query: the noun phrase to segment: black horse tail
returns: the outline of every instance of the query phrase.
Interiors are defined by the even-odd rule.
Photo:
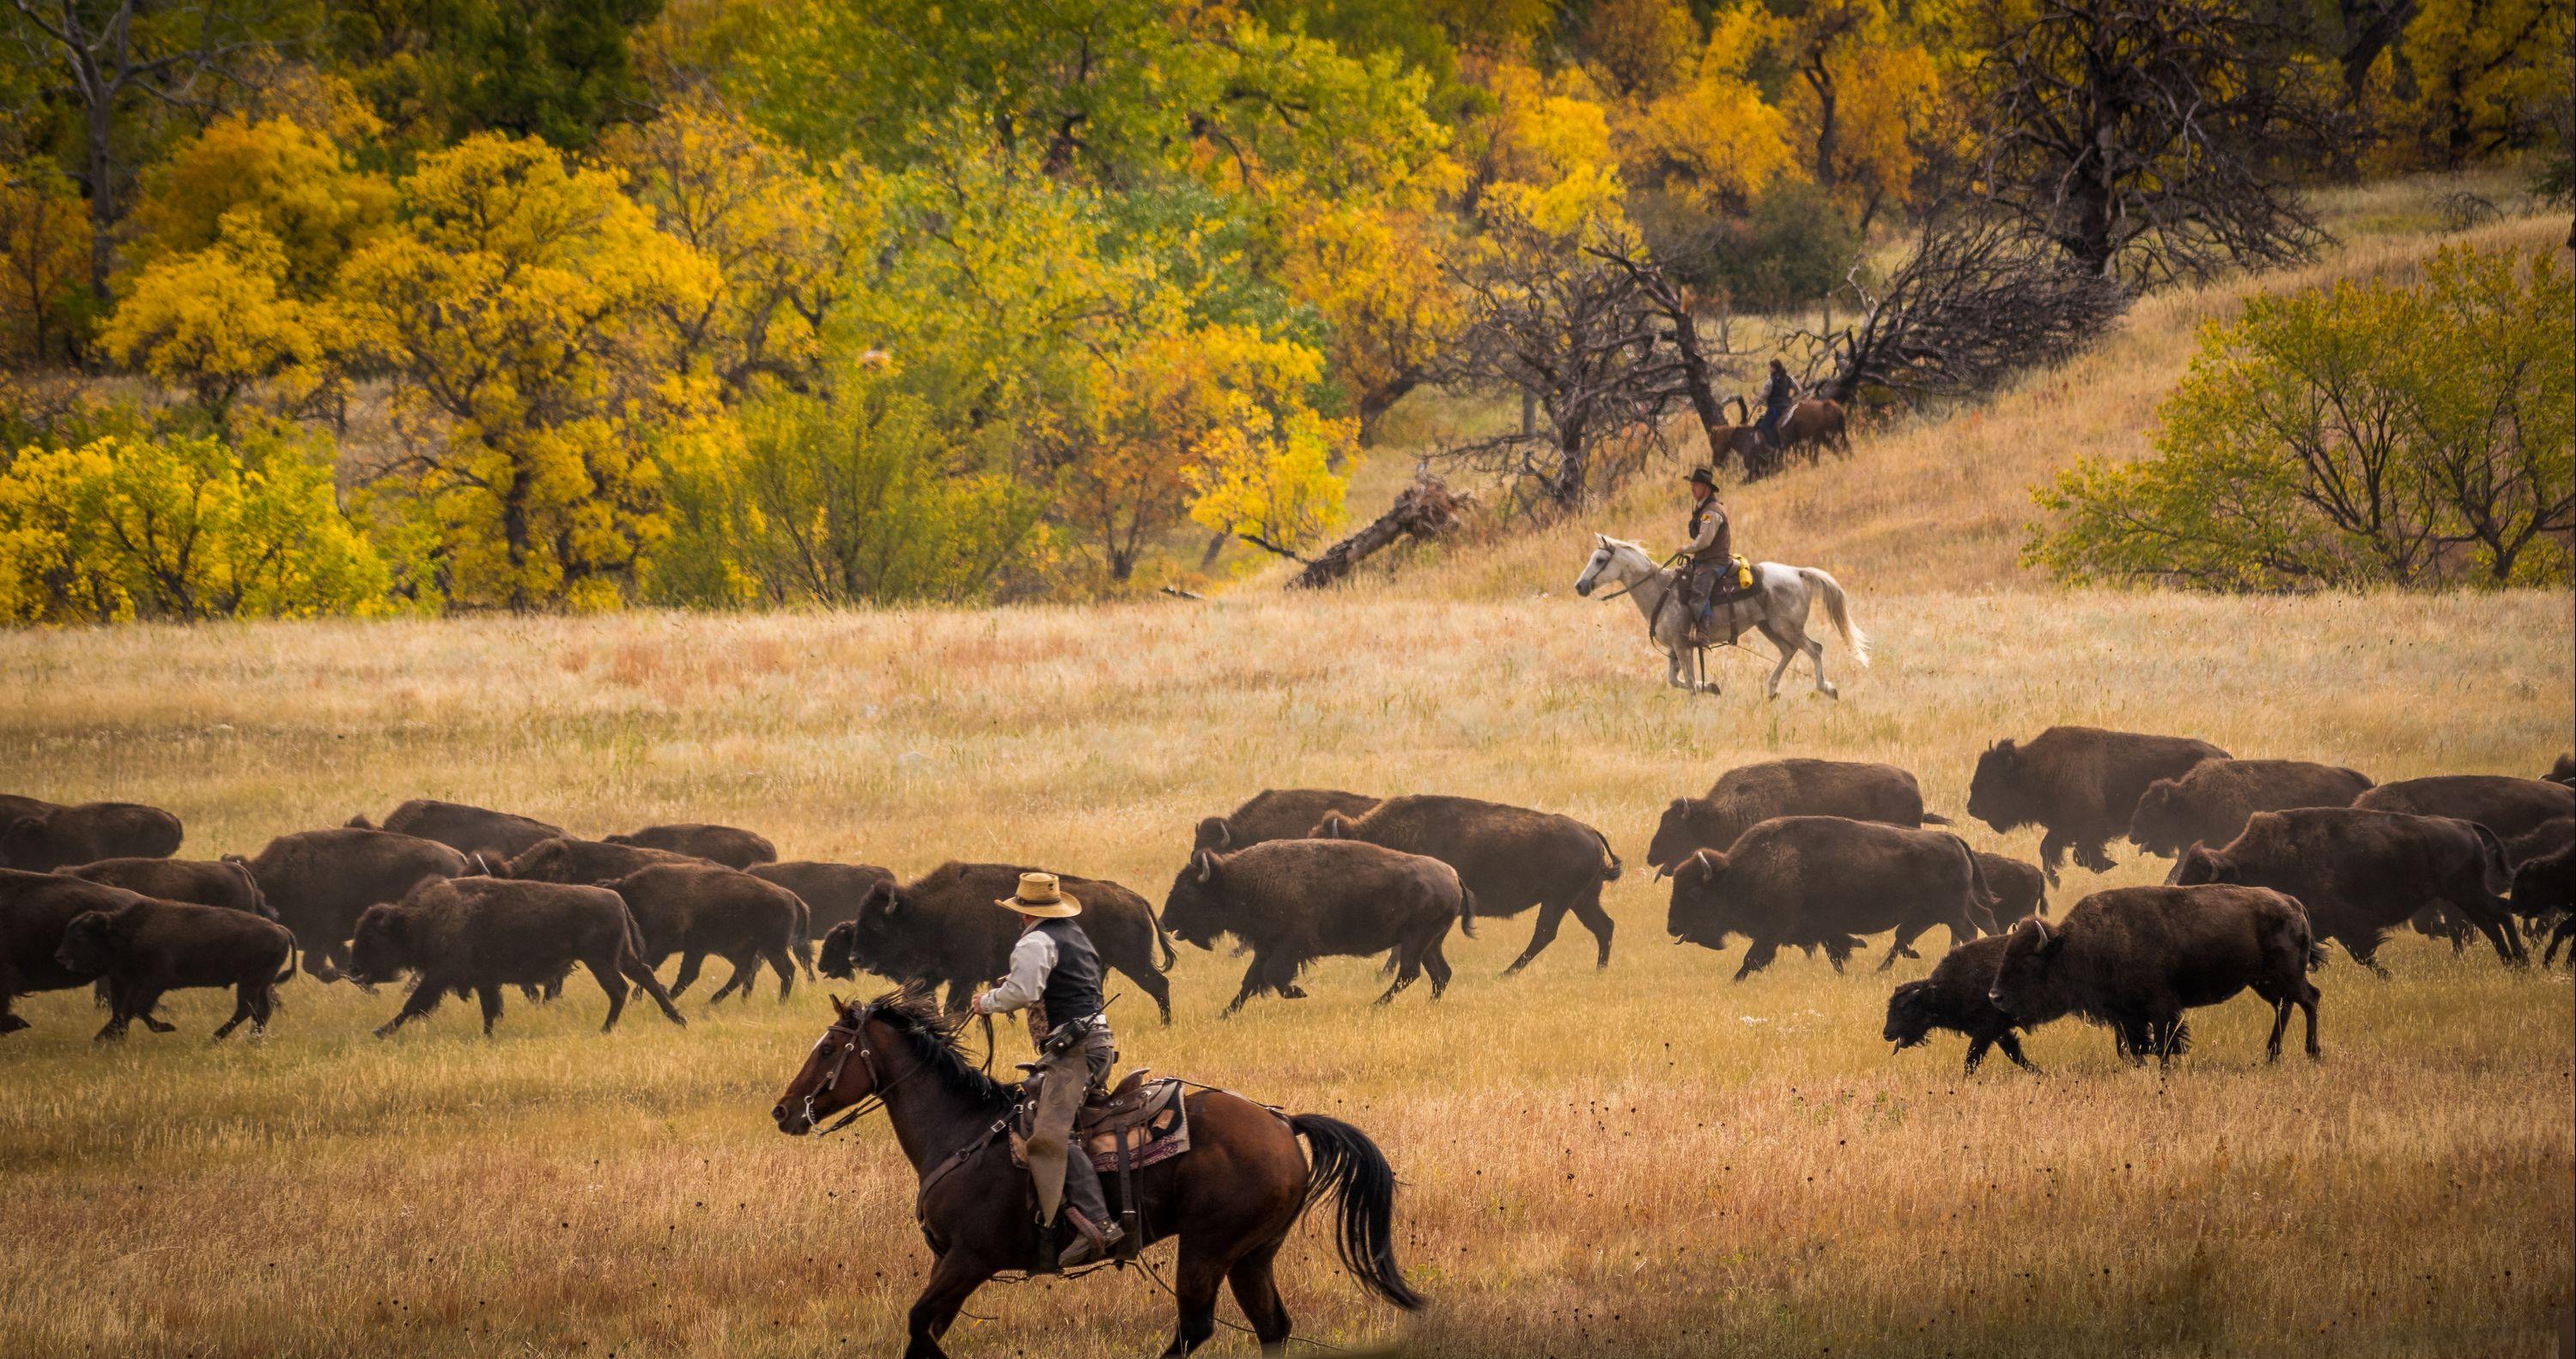
[[[1311,1162],[1306,1204],[1310,1208],[1328,1195],[1339,1195],[1338,1252],[1345,1267],[1369,1291],[1402,1310],[1418,1310],[1425,1301],[1405,1281],[1393,1250],[1391,1220],[1396,1177],[1379,1148],[1358,1128],[1323,1115],[1298,1114],[1288,1120],[1293,1131],[1307,1140]]]

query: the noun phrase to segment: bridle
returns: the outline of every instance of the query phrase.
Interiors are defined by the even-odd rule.
[[[862,1045],[865,1014],[855,1007],[843,1013],[841,1020],[828,1027],[816,1047],[828,1046],[837,1034],[843,1040],[825,1079],[803,1098],[803,1113],[807,1126],[819,1138],[838,1132],[865,1115],[885,1107],[885,1094],[919,1072],[920,1067],[889,1085],[880,1081],[871,1050]],[[867,1073],[871,1091],[847,1109],[837,1121],[822,1128],[814,1108],[816,1098],[836,1090],[850,1060],[855,1055]]]
[[[1593,597],[1594,602],[1607,602],[1628,595],[1637,587],[1656,578],[1656,572],[1652,570],[1624,583],[1614,591]],[[1684,554],[1677,552],[1658,569],[1669,569],[1679,561]],[[1656,612],[1660,616],[1661,606],[1659,601]]]

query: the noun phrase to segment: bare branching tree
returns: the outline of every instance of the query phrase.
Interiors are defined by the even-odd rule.
[[[1695,414],[1713,451],[1724,447],[1732,426],[1725,419],[1715,385],[1721,376],[1733,376],[1738,371],[1723,341],[1713,344],[1698,331],[1696,309],[1686,289],[1674,279],[1663,263],[1651,258],[1640,235],[1624,228],[1603,233],[1585,252],[1618,268],[1635,287],[1640,303],[1661,326],[1656,339],[1671,346],[1670,360],[1640,366],[1638,380],[1677,386]]]
[[[2034,10],[2005,13],[1996,0],[1986,0],[1996,31],[1971,83],[1978,114],[1977,173],[1986,196],[2033,237],[2052,242],[2087,269],[2146,287],[2207,276],[2234,266],[2267,267],[2307,261],[2328,238],[2277,172],[2307,149],[2335,144],[2345,133],[2328,84],[2293,56],[2295,35],[2260,9],[2227,0],[2041,0]]]
[[[1966,210],[1933,214],[1912,253],[1881,281],[1868,281],[1856,266],[1849,286],[1860,307],[1848,324],[1833,329],[1800,331],[1792,340],[1806,352],[1806,387],[1820,396],[1847,404],[1867,392],[1910,402],[1954,400],[1980,395],[2016,371],[2055,359],[2089,342],[2122,313],[2130,300],[2121,284],[2026,236],[2010,218]]]

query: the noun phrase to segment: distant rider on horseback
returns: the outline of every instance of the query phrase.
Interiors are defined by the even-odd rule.
[[[1770,375],[1762,398],[1764,410],[1755,427],[1757,438],[1775,453],[1781,450],[1780,425],[1797,403],[1795,385],[1781,360],[1775,358],[1770,363]]]
[[[971,1012],[983,1015],[1007,1014],[1036,1005],[1047,1026],[1031,1079],[1037,1089],[1037,1109],[1025,1157],[1038,1197],[1038,1222],[1053,1223],[1060,1207],[1080,1236],[1059,1255],[1058,1268],[1069,1269],[1109,1257],[1124,1240],[1124,1232],[1107,1211],[1100,1182],[1087,1150],[1070,1147],[1074,1122],[1088,1094],[1103,1083],[1117,1056],[1114,1037],[1103,1015],[1102,966],[1096,949],[1076,921],[1082,903],[1062,892],[1055,874],[1023,873],[1015,896],[995,903],[1022,915],[1022,931],[1010,955],[1007,979],[974,997]]]
[[[1688,478],[1694,497],[1688,524],[1689,541],[1682,550],[1685,561],[1683,568],[1683,600],[1695,623],[1706,618],[1722,581],[1732,567],[1731,525],[1709,468],[1695,468]]]

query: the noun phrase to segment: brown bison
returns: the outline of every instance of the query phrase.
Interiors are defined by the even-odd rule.
[[[495,875],[519,880],[568,884],[590,884],[625,876],[657,864],[710,862],[695,856],[647,847],[615,844],[572,837],[556,837],[532,846],[499,866]]]
[[[353,818],[345,824],[359,829],[380,829],[436,841],[471,856],[480,855],[497,864],[545,840],[566,834],[558,827],[527,817],[460,803],[418,798],[402,802],[379,826],[363,816]]]
[[[2129,733],[2077,726],[2052,726],[2027,743],[2004,740],[1981,754],[1972,782],[1967,811],[2001,833],[2036,824],[2045,830],[2039,853],[2049,882],[2055,885],[2065,852],[2072,848],[2078,864],[2099,873],[2115,866],[2104,851],[2109,841],[2128,833],[2139,798],[2158,779],[2179,778],[2204,760],[2229,758],[2227,751],[2195,739]]]
[[[2447,775],[2396,781],[2376,787],[2358,798],[2352,805],[2373,810],[2462,819],[2484,825],[2508,842],[2536,830],[2546,822],[2576,815],[2576,788],[2544,780],[2495,775]]]
[[[2384,976],[2374,954],[2387,933],[2436,900],[2470,919],[2509,964],[2527,959],[2505,903],[2497,898],[2512,882],[2500,840],[2484,825],[2456,819],[2356,808],[2314,808],[2255,813],[2236,838],[2219,850],[2196,845],[2179,860],[2168,881],[2175,885],[2229,884],[2269,888],[2290,894],[2304,907],[2317,939],[2339,942],[2356,961]]]
[[[98,974],[108,986],[112,1016],[95,1037],[100,1041],[123,1039],[132,1021],[140,1017],[153,1031],[168,1032],[173,1026],[156,1021],[150,1014],[166,991],[189,988],[231,987],[235,994],[235,1011],[212,1035],[219,1042],[247,1019],[255,1036],[264,1034],[275,1005],[275,986],[293,976],[294,939],[290,931],[276,922],[226,907],[139,898],[120,907],[84,913],[66,926],[56,960],[66,971]]]
[[[1175,938],[1208,949],[1220,934],[1232,933],[1253,955],[1238,993],[1223,1013],[1230,1016],[1263,990],[1301,999],[1295,979],[1310,962],[1324,956],[1367,956],[1393,950],[1398,975],[1376,1003],[1385,1005],[1427,970],[1436,1001],[1452,975],[1441,946],[1453,924],[1472,924],[1472,908],[1455,869],[1439,860],[1356,841],[1289,839],[1264,842],[1227,854],[1199,849],[1175,879],[1162,914],[1162,924]]]
[[[2550,856],[2576,844],[2576,817],[2563,817],[2542,823],[2523,835],[2506,840],[2507,862],[2516,868],[2533,860]]]
[[[1949,950],[1927,979],[1900,984],[1889,999],[1883,1037],[1898,1052],[1926,1043],[1934,1030],[1957,1032],[1969,1038],[1964,1071],[1973,1075],[1990,1047],[2000,1046],[2012,1063],[2037,1074],[2040,1070],[2023,1055],[2013,1017],[1995,1005],[1990,996],[2010,938],[2002,934],[1968,941]]]
[[[230,909],[273,920],[278,916],[264,896],[246,858],[228,854],[215,861],[187,860],[171,858],[115,858],[57,870],[62,874],[129,890],[145,897]]]
[[[2046,917],[2049,913],[2045,876],[2037,866],[2014,858],[1982,851],[1974,851],[1974,858],[1995,901],[1993,911],[1998,921],[2012,921],[2027,915]]]
[[[1307,838],[1323,817],[1334,812],[1355,820],[1379,805],[1380,798],[1335,789],[1297,789],[1264,790],[1226,815],[1203,818],[1196,827],[1194,850],[1225,852],[1275,840]]]
[[[113,858],[164,857],[177,853],[184,837],[180,818],[162,809],[136,803],[106,802],[64,805],[13,795],[0,795],[0,866],[37,872]]]
[[[1571,817],[1455,796],[1411,795],[1388,799],[1358,818],[1327,812],[1313,831],[1314,838],[1357,840],[1441,860],[1456,870],[1480,917],[1510,917],[1537,905],[1539,914],[1532,938],[1505,975],[1521,970],[1556,938],[1565,915],[1570,911],[1597,940],[1597,967],[1607,967],[1614,925],[1600,904],[1602,886],[1620,876],[1622,864],[1599,830]]]
[[[864,969],[904,984],[946,985],[948,1009],[963,1010],[976,985],[1006,974],[1010,952],[1020,932],[1020,918],[995,903],[1014,894],[1021,873],[1043,870],[1015,865],[950,861],[908,884],[877,888],[854,920],[833,927],[825,936],[820,959],[824,975],[847,978]],[[1145,900],[1119,883],[1058,873],[1062,890],[1082,903],[1080,924],[1098,951],[1103,967],[1125,975],[1154,1000],[1165,1024],[1170,1022],[1169,985],[1153,961],[1158,943],[1165,969],[1176,960],[1170,943]]]
[[[2516,869],[2512,885],[2513,908],[2525,918],[2537,922],[2554,913],[2560,915],[2544,953],[2543,967],[2553,967],[2558,950],[2576,931],[2576,877],[2576,848],[2563,848],[2551,854],[2532,859]]]
[[[2025,1031],[2069,1014],[2111,1027],[2133,1064],[2153,1051],[2164,1066],[2187,1047],[2184,1010],[2221,1003],[2249,988],[2275,1008],[2266,1059],[2277,1060],[2293,1004],[2305,1013],[2307,1055],[2318,1058],[2318,991],[2305,974],[2323,959],[2300,903],[2275,890],[2234,885],[2132,887],[2095,892],[2070,909],[2059,926],[2027,918],[2011,930],[1989,999]]]
[[[408,1021],[431,1014],[448,994],[478,996],[487,1038],[502,1011],[502,988],[543,986],[565,976],[575,965],[586,966],[608,995],[609,1010],[602,1032],[614,1029],[628,997],[628,981],[652,999],[672,1023],[686,1025],[670,996],[641,956],[637,927],[622,898],[602,887],[479,878],[425,882],[397,903],[373,906],[358,920],[351,948],[350,976],[366,983],[388,982],[407,972],[417,979],[401,1011],[374,1032],[384,1038]]]
[[[1972,851],[1956,834],[1818,816],[1773,818],[1750,829],[1728,851],[1700,850],[1674,870],[1667,931],[1677,940],[1721,951],[1734,933],[1747,936],[1751,945],[1734,979],[1739,981],[1769,965],[1781,944],[1823,949],[1838,973],[1863,936],[1894,930],[1894,942],[1879,969],[1890,967],[1920,933],[1936,925],[1947,925],[1954,944],[1979,937],[1979,916],[1991,923],[1994,900]]]
[[[1948,824],[1946,818],[1925,813],[1916,777],[1895,765],[1810,759],[1788,759],[1743,766],[1721,776],[1703,798],[1675,798],[1664,812],[1646,856],[1662,876],[1700,849],[1728,850],[1746,829],[1764,820],[1791,815],[1824,815],[1910,827]]]
[[[872,865],[855,865],[816,861],[791,861],[756,865],[746,871],[758,878],[779,885],[796,894],[808,909],[808,938],[819,938],[836,925],[855,918],[863,905],[879,884],[892,885],[896,879],[890,870]]]
[[[2346,807],[2374,785],[2368,777],[2347,768],[2293,760],[2254,760],[2225,758],[2204,760],[2178,778],[2156,780],[2139,796],[2127,835],[2144,852],[2167,858],[2177,857],[2193,843],[2223,844],[2235,836],[2254,812],[2307,807]]]
[[[2549,773],[2545,776],[2545,780],[2567,786],[2576,787],[2576,754],[2563,754],[2555,760]]]
[[[704,859],[738,870],[776,861],[778,856],[770,840],[754,832],[736,827],[707,823],[674,823],[648,826],[631,833],[604,836],[604,843],[655,849]]]
[[[360,915],[373,905],[400,900],[425,880],[461,877],[478,867],[455,848],[431,840],[383,830],[343,827],[294,833],[272,839],[248,867],[279,921],[295,934],[307,972],[326,982],[336,980],[346,959],[346,945]]]
[[[668,992],[675,998],[692,986],[708,954],[732,962],[735,972],[712,999],[716,1004],[739,989],[746,1001],[764,962],[778,971],[782,1003],[791,995],[795,969],[790,953],[806,945],[806,905],[789,889],[734,869],[701,861],[653,865],[628,876],[599,884],[617,893],[626,903],[639,929],[638,951],[647,967],[656,968],[673,953],[683,954],[682,966]]]
[[[74,919],[97,910],[117,910],[142,899],[130,891],[57,874],[0,869],[0,1035],[30,1028],[28,1022],[12,1013],[13,1000],[22,995],[90,985],[100,974],[66,966],[58,956],[65,930]]]

